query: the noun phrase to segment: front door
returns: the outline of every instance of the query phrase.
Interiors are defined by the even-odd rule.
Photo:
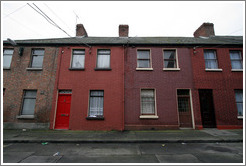
[[[55,125],[55,129],[69,129],[69,120],[70,114],[71,98],[71,94],[59,94],[58,98],[57,109]]]
[[[215,128],[216,126],[215,115],[214,111],[213,94],[212,90],[202,89],[199,90],[200,106],[201,114],[203,127],[206,128]]]
[[[188,89],[179,89],[178,91],[177,89],[178,100],[178,104],[179,120],[179,127],[184,128],[192,128],[192,121],[191,112],[190,97],[189,93],[190,93]]]

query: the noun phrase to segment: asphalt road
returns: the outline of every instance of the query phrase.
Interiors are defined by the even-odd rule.
[[[119,144],[107,143],[73,144],[65,143],[61,144],[47,143],[42,144],[34,143],[15,143],[11,144],[3,144],[3,163],[243,163],[243,143],[169,143],[165,144],[157,143],[144,143],[142,144],[134,143],[129,144],[125,143]]]

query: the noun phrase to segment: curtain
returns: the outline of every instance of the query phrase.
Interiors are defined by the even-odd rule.
[[[35,106],[36,100],[36,93],[38,92],[34,91],[25,91],[24,99],[23,102],[22,115],[34,115]]]
[[[110,50],[98,50],[98,54],[97,59],[98,57],[97,62],[97,67],[100,68],[110,68]]]
[[[11,63],[12,59],[12,57],[14,50],[12,49],[5,49],[3,55],[3,68],[10,68]]]
[[[92,117],[103,116],[103,91],[91,91],[90,96],[90,107],[89,116]]]
[[[142,107],[141,108],[142,112],[140,113],[145,114],[155,114],[155,103],[154,90],[141,90],[141,103]]]
[[[239,51],[230,51],[230,56],[232,69],[242,69],[243,68],[241,56]]]
[[[212,50],[208,50],[204,52],[204,56],[206,69],[218,69],[217,59],[214,51]]]
[[[241,90],[236,90],[235,92],[236,104],[237,102],[238,115],[241,116],[243,115],[243,91]]]
[[[84,68],[84,62],[85,56],[83,55],[73,55],[72,68]]]

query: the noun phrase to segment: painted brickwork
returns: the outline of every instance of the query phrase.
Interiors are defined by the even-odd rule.
[[[57,48],[53,47],[24,47],[24,51],[22,56],[18,55],[19,47],[15,47],[11,65],[10,69],[3,70],[3,87],[5,91],[3,99],[3,120],[6,128],[27,128],[44,127],[48,127],[54,86],[55,80],[55,76],[57,64]],[[30,119],[23,119],[17,118],[20,114],[22,107],[23,94],[23,90],[37,90],[36,103],[35,109],[34,118]],[[31,50],[34,48],[45,48],[45,52],[43,62],[43,66],[42,70],[35,71],[33,70],[27,70],[30,64],[31,59]],[[14,48],[7,46],[3,48]]]
[[[239,119],[237,115],[237,109],[235,101],[235,96],[234,89],[243,89],[243,71],[231,71],[231,64],[229,50],[239,50],[243,53],[242,47],[223,48],[215,47],[208,48],[204,47],[195,49],[196,53],[193,52],[193,49],[191,49],[191,55],[193,72],[194,84],[195,89],[193,93],[193,98],[194,112],[196,112],[195,117],[196,128],[201,129],[202,127],[202,121],[200,109],[199,95],[198,90],[201,89],[213,89],[213,95],[215,114],[217,128],[222,129],[239,128],[243,128],[243,119]],[[204,49],[212,49],[216,51],[218,62],[218,68],[223,70],[221,71],[205,71],[205,62],[203,53]]]
[[[55,119],[57,102],[58,90],[72,90],[71,101],[71,107],[69,125],[69,129],[74,130],[124,130],[124,102],[123,92],[124,90],[124,60],[123,62],[124,54],[124,48],[121,46],[92,46],[91,49],[87,47],[79,46],[69,47],[61,47],[59,51],[58,69],[56,73],[56,78],[55,88],[53,96],[52,111],[50,115],[51,122],[50,129],[54,129],[56,117]],[[103,112],[104,120],[93,120],[85,119],[88,117],[89,103],[89,94],[90,90],[104,90],[104,97]],[[97,61],[97,49],[111,49],[110,62],[110,66],[111,70],[95,70]],[[84,70],[69,70],[71,62],[72,52],[73,49],[85,49],[85,65]]]
[[[154,46],[156,47],[141,46],[143,47],[129,47],[126,52],[128,53],[125,57],[125,124],[125,129],[175,129],[179,128],[179,124],[177,104],[177,89],[189,89],[193,90],[192,76],[192,72],[190,54],[190,49],[183,47],[177,47],[179,48],[171,47],[172,48],[177,49],[179,68],[181,69],[178,71],[163,71],[163,49],[168,48],[168,47]],[[156,93],[157,113],[158,119],[140,119],[140,89],[145,88],[155,89]],[[136,70],[137,66],[137,49],[142,49],[140,48],[151,49],[152,63],[153,71],[144,71]]]

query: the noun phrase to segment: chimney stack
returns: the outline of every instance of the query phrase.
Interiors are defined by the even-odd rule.
[[[88,37],[87,33],[83,25],[84,24],[77,24],[76,29],[76,35],[77,37],[80,36]]]
[[[119,25],[119,37],[128,37],[129,27],[128,25]]]
[[[200,36],[206,37],[215,36],[214,28],[214,24],[212,23],[203,23],[193,34],[195,38],[196,36],[196,38]]]

